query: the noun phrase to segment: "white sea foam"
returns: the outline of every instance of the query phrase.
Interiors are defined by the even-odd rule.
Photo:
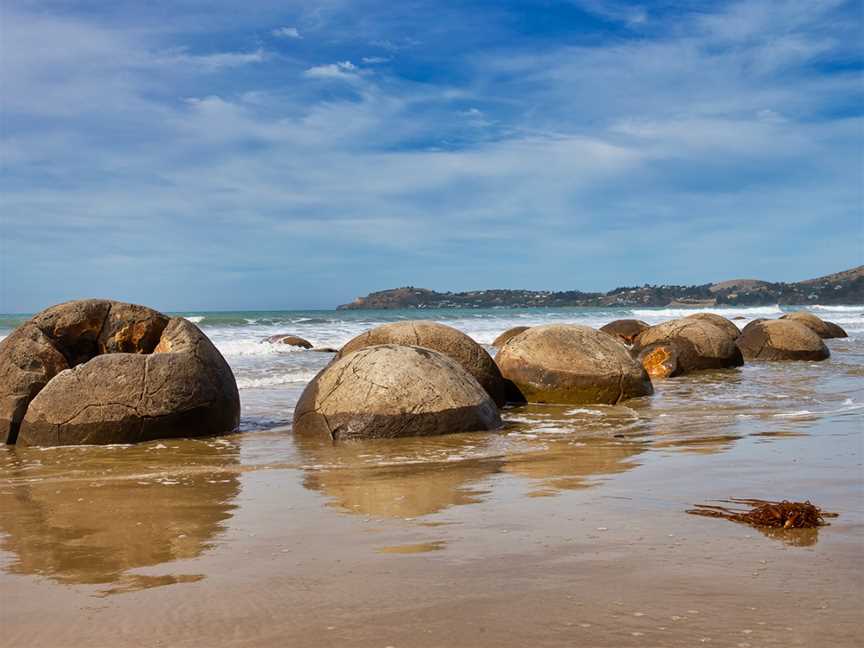
[[[808,310],[818,310],[831,312],[848,313],[853,313],[860,314],[864,313],[864,305],[848,305],[832,306],[815,305],[808,307]]]
[[[684,308],[636,309],[631,310],[634,316],[643,319],[672,319],[700,313],[714,313],[727,318],[740,317],[751,319],[759,317],[778,317],[784,313],[778,304],[771,306],[749,307],[732,307]]]
[[[296,353],[308,353],[308,350],[289,345],[268,343],[258,339],[241,338],[239,339],[227,339],[214,336],[213,340],[220,352],[226,357],[255,356],[277,356]]]
[[[607,415],[603,412],[595,409],[581,408],[576,408],[574,409],[568,410],[564,413],[567,415],[581,415],[579,414],[601,417]]]
[[[292,371],[257,377],[246,377],[242,376],[237,378],[237,385],[239,389],[270,387],[282,385],[300,385],[308,383],[318,372],[307,370],[292,370]]]

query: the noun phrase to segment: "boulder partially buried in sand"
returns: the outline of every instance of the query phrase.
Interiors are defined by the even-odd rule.
[[[352,353],[344,353],[324,369],[307,385],[295,409],[293,426],[295,434],[328,437],[334,440],[440,435],[450,433],[491,430],[501,425],[498,409],[486,391],[459,363],[443,354],[424,347],[387,344],[367,347]]]
[[[454,360],[473,376],[489,394],[497,405],[501,406],[507,401],[508,387],[494,361],[484,348],[468,336],[455,328],[431,321],[417,320],[385,324],[364,332],[346,343],[336,356],[337,359],[367,347],[385,344],[393,344],[425,347],[444,354]]]
[[[695,319],[707,321],[724,330],[733,339],[737,338],[741,331],[732,321],[720,315],[713,313],[697,313],[686,316],[685,319]]]
[[[499,348],[501,347],[514,337],[531,328],[527,326],[517,326],[507,330],[498,335],[492,343],[492,346]]]
[[[239,421],[239,397],[232,371],[211,342],[195,325],[182,318],[169,318],[146,307],[103,300],[83,300],[54,306],[37,315],[0,343],[0,434],[6,442],[27,445],[54,445],[128,443],[168,437],[212,435],[235,431]]]
[[[618,338],[627,344],[631,344],[637,335],[650,326],[644,321],[633,319],[619,319],[608,323],[599,329],[599,330],[614,336]]]
[[[799,322],[812,330],[823,339],[842,338],[849,337],[844,329],[835,323],[823,320],[814,314],[804,311],[798,311],[781,316],[781,319],[786,319]]]
[[[634,353],[638,355],[648,348],[659,343],[666,343],[677,355],[677,373],[685,373],[696,370],[725,368],[741,366],[743,362],[742,354],[735,344],[735,337],[706,319],[700,318],[684,318],[666,322],[649,328],[638,335],[634,342]]]
[[[820,361],[830,357],[830,352],[820,337],[816,333],[801,322],[790,319],[780,319],[776,320],[764,320],[748,324],[736,343],[747,360],[765,360],[776,361],[787,360]]]
[[[650,380],[644,368],[632,358],[624,345],[609,335],[585,326],[560,324],[533,327],[508,343],[497,353],[496,360],[504,377],[512,381],[528,402],[572,404],[614,404],[626,399],[651,394],[653,390]]]
[[[288,334],[278,334],[265,338],[265,342],[273,344],[278,344],[297,347],[305,349],[312,349],[313,347],[312,343],[305,339],[300,337]]]

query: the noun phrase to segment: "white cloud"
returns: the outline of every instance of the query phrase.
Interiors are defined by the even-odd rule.
[[[296,27],[287,26],[283,26],[272,30],[272,35],[276,37],[282,38],[301,39],[302,37],[299,31]]]
[[[622,22],[629,26],[636,26],[645,23],[648,19],[648,14],[644,7],[628,2],[605,0],[575,0],[576,4],[585,11],[605,19],[617,22]]]
[[[361,59],[364,64],[373,65],[386,63],[390,61],[390,58],[375,56],[370,57],[364,57]]]
[[[153,62],[169,65],[190,65],[206,70],[218,70],[239,67],[250,64],[263,63],[269,55],[261,48],[260,48],[252,52],[222,52],[210,54],[199,55],[184,53],[166,55],[158,54],[153,57]]]
[[[368,71],[360,69],[350,61],[346,60],[337,63],[315,66],[307,69],[304,74],[307,78],[328,79],[339,79],[349,81],[357,80],[360,76],[368,73]]]

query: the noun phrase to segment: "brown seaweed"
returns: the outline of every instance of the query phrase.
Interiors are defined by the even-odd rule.
[[[692,509],[686,510],[689,514],[721,518],[758,527],[787,529],[794,528],[815,528],[828,525],[824,518],[838,516],[838,514],[825,511],[809,502],[772,501],[757,499],[731,498],[719,501],[749,506],[749,510],[741,507],[733,508],[718,505],[698,504]]]

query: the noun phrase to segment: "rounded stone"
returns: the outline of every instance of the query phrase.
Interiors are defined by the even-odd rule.
[[[626,347],[612,336],[585,326],[566,324],[553,324],[533,327],[513,339],[498,352],[496,361],[504,377],[516,386],[526,401],[537,403],[583,404],[614,404],[626,399],[654,393],[651,382],[644,368],[631,357]]]
[[[146,307],[105,300],[85,300],[58,305],[39,313],[0,344],[0,430],[6,442],[27,445],[55,445],[128,443],[161,438],[223,434],[235,431],[239,422],[239,397],[233,374],[219,352],[196,326],[184,318],[171,318]]]
[[[298,347],[305,349],[312,349],[313,345],[307,340],[298,336],[287,334],[278,334],[265,338],[265,342],[273,344],[279,344]]]
[[[505,331],[498,335],[492,343],[493,347],[499,348],[501,347],[514,337],[531,328],[527,326],[516,326]]]
[[[695,313],[684,318],[687,319],[695,319],[710,322],[727,333],[733,340],[737,338],[741,331],[736,324],[724,317],[714,313]]]
[[[366,347],[351,353],[343,353],[323,370],[308,384],[300,398],[294,412],[293,429],[296,434],[328,437],[334,440],[440,435],[450,433],[493,430],[501,425],[498,409],[486,391],[460,364],[442,353],[424,347],[387,344]]]
[[[750,360],[761,360],[780,361],[784,360],[821,361],[830,357],[830,352],[818,334],[801,322],[793,319],[777,319],[749,323],[736,342],[744,357]]]
[[[640,333],[634,341],[634,352],[638,354],[651,345],[662,342],[674,344],[677,355],[679,374],[697,370],[727,368],[740,366],[744,363],[741,353],[735,344],[735,338],[708,320],[701,318],[682,318],[653,326]]]
[[[779,319],[786,319],[799,322],[812,330],[823,339],[842,338],[849,337],[844,329],[835,323],[823,320],[814,314],[804,311],[796,311],[796,312],[785,314]]]
[[[599,330],[614,336],[618,338],[626,344],[631,344],[637,335],[650,326],[644,321],[633,319],[619,319],[608,323],[600,328]]]
[[[504,405],[508,398],[508,387],[493,359],[482,346],[465,334],[455,328],[432,321],[417,320],[384,324],[364,332],[346,343],[338,353],[336,359],[371,346],[390,344],[425,347],[441,353],[453,359],[472,375],[487,392],[498,406]]]

